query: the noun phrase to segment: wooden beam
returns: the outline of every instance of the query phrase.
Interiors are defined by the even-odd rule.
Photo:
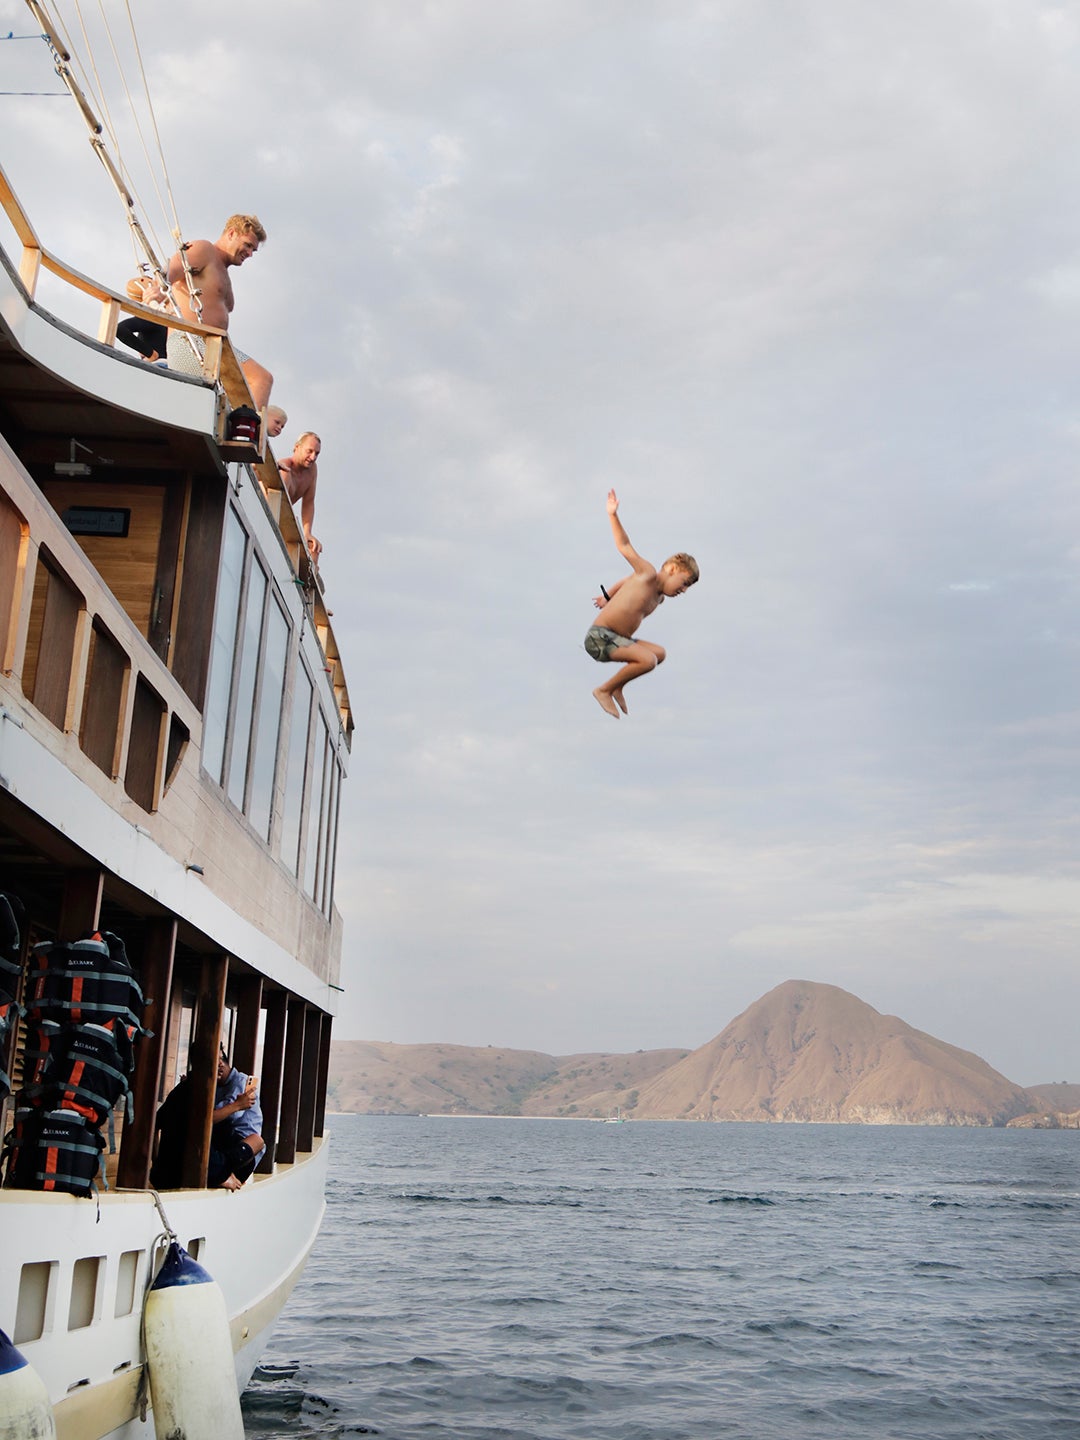
[[[228,956],[219,954],[205,957],[202,962],[195,1028],[189,1058],[189,1083],[191,1094],[187,1140],[182,1172],[182,1183],[185,1188],[201,1188],[206,1184],[217,1072],[217,1061],[221,1037],[228,969]]]
[[[158,1093],[166,1043],[177,926],[174,916],[154,917],[148,922],[140,970],[140,980],[145,1000],[143,1025],[152,1034],[141,1036],[136,1045],[136,1058],[132,1087],[133,1121],[124,1126],[117,1175],[117,1185],[126,1188],[145,1189],[149,1182]]]
[[[309,1007],[306,1014],[301,1089],[299,1100],[297,1131],[297,1150],[308,1153],[313,1149],[320,1055],[320,1040],[322,1013],[314,1007]]]
[[[255,1074],[257,1052],[259,1021],[261,1012],[262,990],[262,977],[256,973],[241,978],[236,985],[237,1010],[233,1044],[232,1062],[235,1068],[246,1074]]]
[[[284,990],[268,991],[265,997],[266,1020],[265,1025],[260,1090],[260,1102],[263,1114],[263,1134],[265,1149],[257,1167],[258,1173],[271,1173],[274,1165],[278,1131],[278,1121],[281,1099],[288,996]]]
[[[306,1002],[293,996],[289,1002],[281,1100],[278,1129],[276,1161],[282,1164],[294,1163],[297,1151],[298,1120],[303,1069]]]
[[[314,1135],[321,1138],[325,1133],[325,1121],[332,1027],[333,1017],[326,1013],[322,1013],[321,1024],[316,1106],[314,1121]]]
[[[75,940],[95,931],[99,923],[104,877],[104,871],[88,868],[70,871],[66,876],[57,927],[58,938],[66,942]]]

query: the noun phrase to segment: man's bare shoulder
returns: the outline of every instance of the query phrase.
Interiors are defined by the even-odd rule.
[[[206,268],[223,264],[222,258],[217,247],[213,242],[206,240],[196,240],[187,244],[186,254],[189,267],[196,272]]]

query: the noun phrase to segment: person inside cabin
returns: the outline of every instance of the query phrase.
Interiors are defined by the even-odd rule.
[[[257,1079],[233,1068],[222,1046],[218,1063],[208,1179],[209,1186],[238,1191],[252,1173],[265,1147],[261,1134],[262,1114],[257,1094]]]
[[[265,1147],[261,1134],[262,1114],[257,1095],[257,1080],[232,1067],[222,1046],[218,1062],[207,1183],[210,1188],[240,1189],[253,1171]],[[150,1174],[151,1184],[158,1190],[181,1188],[183,1182],[183,1166],[187,1140],[191,1098],[190,1078],[183,1076],[158,1109],[155,1121],[156,1147]]]
[[[130,316],[118,324],[116,333],[118,340],[135,351],[150,363],[155,363],[164,358],[168,335],[167,327],[140,316]],[[132,277],[126,284],[125,289],[130,299],[151,308],[164,311],[169,309],[168,297],[156,275]]]
[[[267,408],[267,433],[270,438],[277,438],[283,431],[287,423],[288,418],[286,413],[280,406],[272,405]]]
[[[317,478],[317,460],[321,450],[321,439],[313,432],[304,432],[296,442],[292,456],[286,458],[278,464],[283,484],[291,504],[301,503],[301,525],[312,561],[317,565],[322,549],[321,542],[311,533],[314,519]]]
[[[257,216],[237,214],[229,218],[219,239],[215,242],[200,240],[189,242],[170,259],[167,277],[182,315],[187,320],[227,330],[234,305],[234,295],[229,270],[251,258],[266,239],[266,232]],[[202,378],[203,344],[199,337],[170,329],[167,350],[169,367],[179,373]],[[272,374],[247,354],[238,350],[236,354],[250,391],[255,410],[261,411],[267,406],[273,382]],[[200,313],[196,313],[192,297],[193,286],[201,307]]]

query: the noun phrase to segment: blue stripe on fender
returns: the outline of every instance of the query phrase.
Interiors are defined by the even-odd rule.
[[[190,1256],[178,1242],[172,1241],[170,1245],[165,1259],[151,1287],[152,1290],[161,1290],[181,1286],[214,1283],[212,1276],[196,1262]]]
[[[6,1334],[0,1329],[0,1375],[10,1373],[25,1367],[28,1363],[26,1359],[14,1345]]]

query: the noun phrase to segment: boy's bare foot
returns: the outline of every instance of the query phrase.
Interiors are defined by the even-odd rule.
[[[610,693],[599,688],[593,690],[594,695],[603,710],[614,718],[618,718],[619,712],[615,702]]]
[[[230,1175],[222,1183],[221,1188],[230,1191],[239,1191],[242,1187],[242,1183],[234,1175]]]
[[[628,709],[624,697],[622,688],[620,687],[611,693],[617,704],[624,714],[628,714]]]

